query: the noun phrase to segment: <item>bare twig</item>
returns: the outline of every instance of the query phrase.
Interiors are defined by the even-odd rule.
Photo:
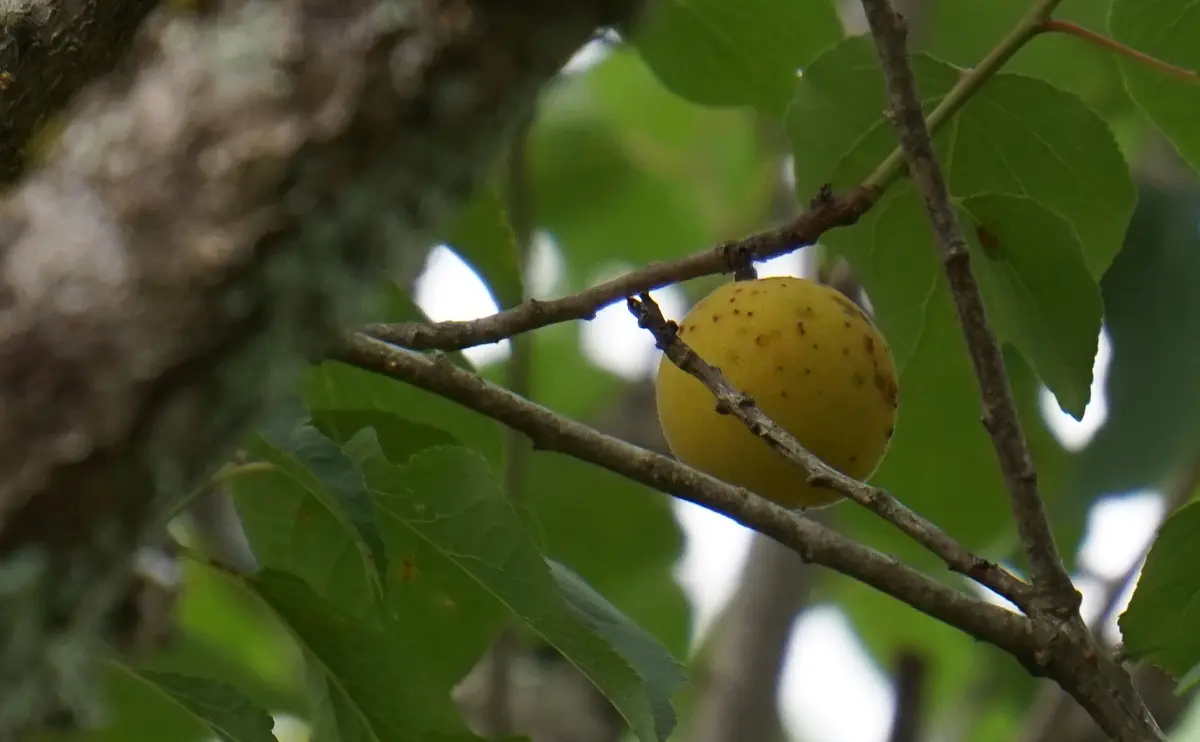
[[[991,436],[1011,497],[1015,517],[1034,585],[1042,591],[1047,603],[1064,616],[1077,612],[1080,598],[1061,560],[1037,486],[1037,476],[1019,419],[998,341],[989,326],[982,295],[970,268],[968,247],[951,203],[946,183],[939,167],[907,57],[904,23],[885,0],[862,0],[876,42],[889,96],[888,117],[894,124],[935,233],[954,300],[980,386],[984,410],[984,424]]]
[[[951,569],[976,581],[1024,609],[1031,597],[1030,588],[1004,569],[973,554],[931,522],[912,511],[886,492],[848,477],[807,450],[787,431],[768,418],[747,395],[733,388],[720,371],[701,358],[678,337],[676,323],[667,321],[647,292],[637,300],[630,298],[628,302],[640,325],[653,333],[656,343],[670,361],[699,380],[715,395],[719,408],[734,416],[780,454],[808,472],[810,483],[834,490],[879,515],[943,560]]]
[[[330,358],[395,378],[454,401],[525,433],[537,448],[556,451],[593,463],[630,479],[718,512],[795,550],[803,559],[838,571],[894,597],[981,640],[992,643],[1033,664],[1033,647],[1026,617],[947,586],[807,518],[664,456],[601,434],[587,426],[564,417],[458,368],[441,356],[431,358],[357,333],[349,335]]]
[[[770,258],[813,243],[829,229],[852,224],[873,204],[879,194],[876,189],[857,188],[837,197],[824,190],[814,200],[809,209],[785,226],[726,243],[680,260],[654,263],[574,295],[547,301],[528,300],[524,304],[477,320],[426,323],[375,324],[363,328],[363,332],[386,342],[416,350],[456,350],[497,341],[560,322],[593,318],[598,310],[638,293],[711,274],[736,271],[752,261]]]
[[[1024,553],[1029,562],[1038,601],[1031,611],[1044,648],[1038,659],[1052,677],[1080,703],[1116,742],[1157,742],[1165,738],[1133,686],[1129,674],[1101,651],[1079,614],[1080,596],[1061,561],[1037,486],[1037,477],[1020,424],[998,342],[988,323],[980,290],[971,272],[967,245],[957,221],[933,147],[908,61],[904,24],[887,0],[862,0],[878,53],[889,97],[888,116],[895,128],[911,174],[922,196],[945,267],[947,277],[979,383],[984,410],[984,422],[990,434],[1008,487]]]

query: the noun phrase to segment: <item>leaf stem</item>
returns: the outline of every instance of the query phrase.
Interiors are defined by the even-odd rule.
[[[1057,33],[1072,36],[1146,65],[1157,70],[1195,84],[1200,82],[1200,72],[1179,67],[1132,48],[1114,39],[1071,22],[1047,18],[1036,30],[1039,33]]]
[[[927,126],[932,136],[936,135],[942,126],[956,114],[1016,52],[1043,30],[1047,23],[1051,23],[1050,15],[1063,0],[1039,0],[1016,24],[981,62],[961,77],[959,81],[927,117]],[[885,190],[906,170],[904,150],[898,145],[866,180],[862,185]]]

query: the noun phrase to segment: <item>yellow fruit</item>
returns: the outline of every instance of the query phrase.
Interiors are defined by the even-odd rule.
[[[896,422],[898,386],[890,347],[862,310],[837,290],[807,279],[776,277],[724,284],[697,303],[680,323],[680,338],[708,363],[717,367],[735,388],[749,395],[766,415],[791,433],[803,446],[828,464],[855,479],[863,480],[874,474],[888,447]],[[717,413],[715,397],[695,378],[680,369],[664,356],[660,360],[656,383],[657,411],[671,453],[683,462],[790,508],[813,508],[831,504],[842,497],[834,491],[809,485],[806,472],[773,450],[731,415]]]

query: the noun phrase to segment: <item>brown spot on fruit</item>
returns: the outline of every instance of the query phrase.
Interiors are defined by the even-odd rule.
[[[858,457],[856,455],[852,455],[849,460],[851,464],[855,463],[858,461]]]
[[[897,401],[898,390],[894,380],[890,376],[877,372],[874,376],[874,382],[875,386],[887,403],[894,407]]]
[[[852,319],[860,319],[867,320],[865,313],[858,306],[843,295],[839,293],[835,293],[832,298],[842,309],[846,316]]]
[[[871,336],[867,335],[863,335],[863,342],[864,348],[868,354],[874,354],[874,341]]]
[[[756,335],[754,342],[759,347],[764,347],[768,344],[768,340],[765,334],[761,334]]]
[[[810,368],[805,368],[804,371],[805,375],[809,375],[812,373],[812,369]]]
[[[785,371],[782,365],[776,365],[775,367],[776,371],[781,372]]]
[[[806,329],[804,321],[796,321],[796,328],[799,335],[804,336],[806,333]]]
[[[718,322],[721,316],[720,314],[713,314],[711,320],[714,323]]]
[[[733,314],[736,315],[740,315],[741,313],[739,309],[735,308],[734,310],[733,308]]]
[[[849,321],[845,321],[844,324],[844,328],[849,329],[851,326],[851,322]]]
[[[860,372],[856,371],[852,376],[852,380],[855,386],[863,386],[865,383],[865,378]]]
[[[886,436],[889,440],[893,437],[894,433],[894,427],[889,427],[887,431],[886,432]]]
[[[848,357],[850,353],[850,351],[849,347],[843,347],[842,352],[843,356],[847,356]]]
[[[752,311],[748,311],[747,313],[747,317],[752,317],[754,316],[754,312]]]

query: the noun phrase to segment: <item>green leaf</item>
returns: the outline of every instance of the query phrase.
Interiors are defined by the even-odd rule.
[[[892,345],[899,376],[899,407],[895,434],[880,467],[871,480],[972,548],[998,558],[1006,555],[1004,541],[1011,532],[1011,513],[1003,480],[989,436],[980,422],[981,406],[979,389],[949,288],[938,260],[926,216],[901,182],[867,215],[870,231],[836,243],[855,265],[870,295],[881,330]],[[1047,431],[1038,406],[1036,378],[1020,355],[1004,354],[1021,420],[1049,501],[1063,496],[1057,485],[1061,480],[1063,449]],[[914,563],[937,570],[939,563],[885,522],[861,508],[851,507],[839,515],[851,533]]]
[[[1195,568],[1200,559],[1200,502],[1193,502],[1179,509],[1166,520],[1157,534],[1128,607],[1118,618],[1124,647],[1130,659],[1147,659],[1177,677],[1183,676],[1200,661],[1200,633],[1196,629],[1200,624],[1200,573]]]
[[[1024,44],[1015,56],[1005,63],[1004,71],[1042,79],[1057,87],[1079,95],[1091,106],[1107,117],[1132,108],[1114,54],[1107,50],[1063,34],[1043,34],[1030,43]],[[972,67],[987,55],[1030,9],[1029,0],[941,0],[923,5],[919,32],[912,40],[914,51],[920,51],[962,67]],[[1062,3],[1054,12],[1055,19],[1075,23],[1099,33],[1106,33],[1110,0]]]
[[[483,278],[501,309],[514,306],[524,299],[524,291],[521,273],[520,253],[509,220],[505,203],[498,188],[494,186],[481,187],[465,206],[461,208],[445,232],[444,241]]]
[[[391,463],[403,465],[415,453],[430,447],[449,445],[462,445],[453,436],[434,426],[411,421],[391,412],[368,409],[328,409],[313,411],[313,424],[324,434],[345,447],[365,427],[374,431],[379,450]],[[352,456],[359,463],[361,458]]]
[[[1011,536],[1009,505],[991,443],[979,421],[980,393],[924,210],[910,183],[901,179],[855,227],[825,234],[822,241],[851,262],[870,296],[878,324],[892,346],[900,376],[900,404],[895,437],[874,481],[975,549],[1006,556]],[[1002,213],[1008,221],[992,229],[1025,240],[1029,231],[1012,217],[1036,219],[1068,241],[1068,230],[1050,215],[1066,220],[1082,248],[1080,258],[1092,282],[1102,275],[1116,255],[1135,200],[1128,170],[1104,123],[1075,97],[1031,78],[999,74],[935,138],[951,192],[962,204],[1012,211],[1013,204],[1037,203],[1037,211]],[[800,83],[788,121],[796,162],[798,193],[812,193],[825,181],[842,188],[862,181],[897,145],[891,126],[881,116],[885,94],[871,41],[856,37],[825,54],[812,65]],[[1052,509],[1070,496],[1055,484],[1063,476],[1065,453],[1046,428],[1037,404],[1037,382],[1021,358],[1005,354],[1024,426]],[[1072,385],[1077,398],[1083,392],[1082,378],[1092,359],[1083,349],[1095,342],[1095,331],[1078,315],[1068,327],[1044,324],[1041,333],[1072,336],[1067,383],[1048,377],[1069,404]],[[960,71],[925,55],[915,55],[912,64],[928,109],[957,81]],[[1046,356],[1044,342],[1025,330],[1032,311],[1028,302],[1004,322],[1013,341],[1045,372],[1063,365]],[[859,513],[847,512],[846,519],[899,553],[936,569],[935,563]],[[984,281],[985,297],[994,313],[1012,300],[1012,281]],[[1088,294],[1077,268],[1065,277],[1061,290],[1038,285],[1038,297],[1054,290]],[[1037,266],[1045,256],[1015,256],[1022,266]],[[1062,529],[1073,539],[1081,528],[1075,516]]]
[[[303,486],[335,516],[346,520],[366,548],[370,560],[380,576],[387,572],[387,555],[375,521],[372,502],[358,468],[337,443],[324,435],[311,424],[302,424],[288,429],[264,430],[247,445],[249,452],[273,464]]]
[[[1103,308],[1100,290],[1084,264],[1082,246],[1068,222],[1026,197],[986,195],[967,198],[962,205],[971,218],[959,222],[971,239],[973,269],[988,303],[989,317],[1000,339],[1018,347],[1046,386],[1054,393],[1061,407],[1079,421],[1089,400]]]
[[[306,581],[317,594],[359,617],[374,615],[378,580],[374,567],[368,566],[368,549],[356,530],[327,493],[320,495],[324,487],[309,473],[289,467],[248,472],[229,479],[227,486],[233,498],[252,548],[262,568],[286,571]]]
[[[754,106],[773,115],[780,115],[790,96],[797,74],[819,51],[843,38],[843,31],[837,8],[833,0],[738,0],[664,0],[651,5],[632,39],[642,57],[659,78],[674,93],[704,106]]]
[[[472,583],[525,622],[529,628],[581,670],[612,703],[642,741],[663,740],[674,721],[663,716],[672,689],[657,684],[665,675],[642,676],[601,637],[585,624],[568,604],[543,557],[538,552],[518,516],[480,456],[462,448],[429,449],[414,456],[406,467],[396,467],[377,457],[364,463],[364,472],[376,493],[381,525],[389,544],[409,544],[412,556],[393,563],[408,570],[389,582],[389,600],[398,613],[412,592],[461,585],[465,596],[467,583]]]
[[[1200,235],[1196,218],[1200,211],[1200,188],[1194,184],[1158,185],[1147,182],[1141,186],[1139,206],[1127,234],[1126,246],[1101,283],[1106,309],[1106,324],[1113,351],[1106,381],[1108,413],[1105,423],[1079,455],[1073,477],[1079,490],[1093,496],[1158,486],[1182,464],[1195,455],[1200,433],[1200,346],[1189,339],[1200,337]]]
[[[661,693],[650,698],[657,739],[664,740],[670,736],[676,721],[670,698],[686,682],[680,665],[650,634],[627,618],[576,574],[561,564],[549,562],[551,573],[561,589],[568,605],[585,625],[608,642],[639,674],[649,686],[659,689]]]
[[[216,680],[170,673],[135,669],[116,661],[104,661],[101,667],[109,718],[97,728],[70,732],[38,732],[32,737],[43,742],[158,742],[165,739],[181,742],[207,742],[215,739],[224,742],[275,742],[272,717],[249,701],[233,686]]]
[[[251,703],[235,689],[223,683],[208,679],[161,672],[129,670],[170,698],[184,710],[204,723],[216,737],[225,742],[276,742],[272,731],[274,722],[271,716]]]
[[[247,583],[284,620],[309,657],[310,687],[316,691],[315,704],[324,717],[320,722],[337,731],[335,739],[380,742],[475,742],[479,739],[466,728],[450,696],[449,687],[430,672],[426,659],[415,649],[425,638],[386,630],[374,622],[363,621],[315,593],[306,583],[289,574],[267,569],[248,579]]]
[[[621,610],[646,627],[678,653],[687,652],[690,633],[686,610],[682,613],[670,609],[682,595],[681,588],[669,578],[670,570],[682,555],[685,537],[674,515],[669,498],[618,475],[556,452],[533,452],[519,501],[525,504],[544,533],[544,553],[570,567],[614,602]],[[645,595],[637,583],[649,579],[662,590],[654,595]]]
[[[329,410],[370,410],[397,415],[412,423],[436,428],[484,455],[496,471],[500,471],[504,460],[503,447],[504,428],[501,424],[442,397],[386,377],[334,361],[325,361],[306,370],[303,379],[303,396],[315,418]]]
[[[765,143],[750,112],[698,107],[664,89],[633,51],[618,50],[584,73],[571,75],[545,94],[528,143],[532,200],[538,224],[552,235],[565,254],[568,276],[566,289],[580,289],[617,263],[636,265],[691,253],[720,240],[736,237],[761,226],[771,202],[778,173],[777,162],[767,157]]]
[[[1001,73],[993,78],[934,139],[953,196],[960,198],[981,195],[1025,195],[1069,221],[1083,244],[1084,260],[1094,278],[1101,276],[1117,253],[1137,199],[1128,168],[1105,122],[1075,96],[1033,78]],[[797,191],[806,198],[827,180],[839,188],[853,186],[869,173],[897,146],[893,128],[880,114],[886,97],[871,40],[858,36],[821,55],[800,82],[786,120],[796,162]],[[956,83],[962,70],[920,53],[911,60],[926,110],[931,109]],[[849,231],[865,233],[865,225]]]
[[[1112,35],[1115,40],[1165,63],[1187,70],[1200,70],[1200,47],[1195,42],[1200,33],[1200,6],[1189,0],[1114,0],[1109,20]],[[1194,169],[1200,170],[1200,133],[1194,123],[1200,118],[1200,88],[1194,78],[1184,79],[1144,63],[1118,56],[1120,68],[1131,96]]]

